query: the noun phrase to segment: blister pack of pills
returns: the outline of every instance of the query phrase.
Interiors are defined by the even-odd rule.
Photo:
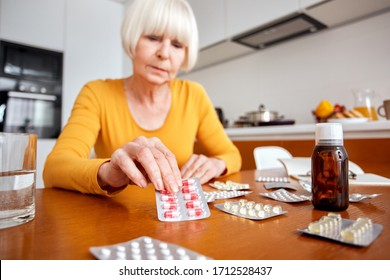
[[[252,192],[253,191],[246,191],[235,190],[231,191],[222,191],[204,192],[204,193],[207,202],[212,202],[216,200],[233,198],[243,196]]]
[[[146,236],[144,236],[122,243],[106,246],[90,247],[90,251],[97,259],[106,260],[205,260],[210,258],[193,251],[187,249],[174,244],[168,243]]]
[[[198,178],[190,178],[182,181],[182,186],[177,193],[172,194],[165,191],[156,191],[155,193],[158,218],[161,221],[167,222],[191,220],[202,219],[210,216],[210,211],[205,197],[200,183]]]
[[[255,220],[262,220],[266,219],[285,214],[288,212],[284,211],[281,206],[277,205],[274,206],[270,204],[257,203],[253,201],[249,201],[245,199],[241,199],[237,202],[227,202],[220,204],[213,205],[220,210],[230,214],[238,216],[244,218]]]
[[[249,184],[239,183],[231,181],[226,181],[226,183],[220,182],[221,181],[216,181],[213,183],[208,184],[210,185],[210,186],[222,191],[226,191],[241,190],[246,190],[250,189],[250,185]]]
[[[271,192],[264,193],[260,193],[260,195],[265,197],[273,199],[278,201],[290,203],[298,202],[309,201],[311,200],[311,196],[307,195],[298,195],[290,192],[284,189],[278,189],[278,190]]]
[[[328,216],[323,216],[320,220],[310,223],[307,228],[302,229],[298,229],[298,231],[311,235],[329,239],[335,241],[347,244],[359,246],[369,246],[379,235],[383,229],[383,225],[372,223],[371,219],[363,217],[358,218],[357,220],[343,219],[340,214],[328,213]]]
[[[258,182],[281,182],[286,183],[290,182],[289,177],[283,177],[285,176],[280,177],[270,176],[260,176],[256,178],[257,183]]]

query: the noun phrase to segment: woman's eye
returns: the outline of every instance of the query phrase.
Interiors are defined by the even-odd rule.
[[[177,41],[173,41],[172,44],[175,48],[183,48],[183,44]]]
[[[152,41],[159,41],[160,39],[160,37],[155,35],[148,35],[147,38]]]

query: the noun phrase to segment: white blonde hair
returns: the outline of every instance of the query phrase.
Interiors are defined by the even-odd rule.
[[[122,23],[121,35],[123,47],[127,55],[131,58],[134,56],[137,43],[142,35],[160,35],[164,34],[168,36],[176,39],[186,47],[186,57],[181,68],[186,71],[191,70],[195,65],[198,53],[198,31],[196,21],[192,9],[186,0],[136,0],[129,6]]]

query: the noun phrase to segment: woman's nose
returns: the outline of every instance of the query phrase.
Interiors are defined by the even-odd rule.
[[[169,57],[170,47],[170,41],[168,40],[163,40],[160,46],[160,47],[157,52],[157,56],[162,59],[167,59]]]

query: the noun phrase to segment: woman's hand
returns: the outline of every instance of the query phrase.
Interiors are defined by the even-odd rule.
[[[177,192],[182,181],[181,176],[175,156],[158,138],[137,137],[134,141],[127,143],[113,153],[110,161],[102,164],[98,172],[98,180],[99,184],[103,189],[110,188],[119,188],[131,183],[139,186],[145,188],[150,181],[158,191],[165,189],[171,192]]]
[[[218,176],[222,175],[226,171],[226,166],[225,162],[221,159],[208,157],[204,155],[193,154],[183,167],[181,169],[181,173],[183,178],[188,178],[197,177],[200,179],[200,183],[203,184]]]

